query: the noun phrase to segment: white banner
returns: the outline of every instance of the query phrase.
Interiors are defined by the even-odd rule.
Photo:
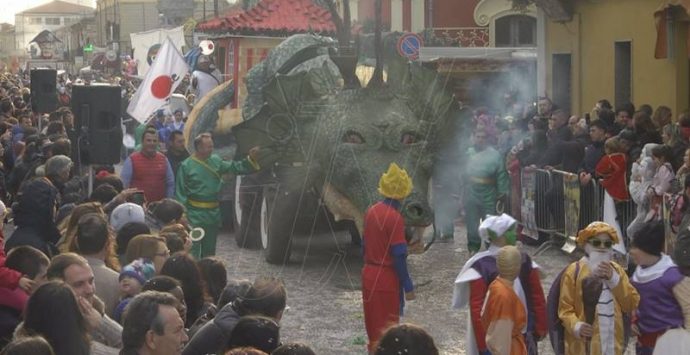
[[[163,106],[174,91],[183,79],[189,68],[180,52],[175,46],[169,37],[163,43],[153,63],[142,82],[130,101],[127,111],[134,118],[143,123],[151,116],[153,112]]]
[[[178,51],[182,52],[182,48],[185,44],[183,26],[171,29],[158,29],[130,34],[131,43],[134,50],[133,57],[137,62],[138,76],[144,76],[148,71],[165,38],[169,37]]]

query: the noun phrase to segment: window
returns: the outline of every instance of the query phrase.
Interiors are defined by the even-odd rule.
[[[552,61],[552,95],[553,102],[557,103],[559,106],[567,112],[569,112],[571,107],[571,54],[553,54]]]
[[[614,46],[615,54],[615,61],[614,65],[615,77],[615,105],[618,106],[631,102],[632,98],[631,77],[632,70],[631,63],[631,42],[615,42]]]
[[[38,24],[42,24],[43,22],[41,17],[29,17],[28,20],[29,24],[35,25]]]
[[[495,22],[495,47],[536,47],[536,20],[534,17],[523,15],[510,15],[499,18]]]
[[[46,21],[46,25],[60,25],[61,22],[59,17],[57,18],[48,17],[44,20]]]

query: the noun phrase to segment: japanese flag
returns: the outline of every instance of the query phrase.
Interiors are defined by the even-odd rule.
[[[181,54],[169,38],[166,38],[162,44],[154,62],[152,64],[139,88],[133,96],[126,111],[139,122],[144,123],[155,111],[165,104],[168,99],[180,83],[189,69],[187,64]]]

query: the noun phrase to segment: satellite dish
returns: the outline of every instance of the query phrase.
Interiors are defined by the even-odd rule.
[[[105,56],[108,61],[113,62],[117,60],[117,53],[113,50],[108,50],[107,52],[106,50]]]
[[[209,55],[213,53],[215,48],[215,47],[214,43],[210,40],[204,40],[200,42],[199,46],[203,55]]]

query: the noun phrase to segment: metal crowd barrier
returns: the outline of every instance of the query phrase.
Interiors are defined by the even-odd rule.
[[[564,171],[539,169],[524,167],[519,174],[511,175],[511,203],[509,207],[511,213],[520,223],[523,228],[521,234],[538,240],[541,233],[548,235],[548,240],[541,245],[534,254],[538,255],[551,248],[557,247],[571,254],[575,249],[575,239],[578,231],[594,221],[602,221],[604,217],[604,189],[594,178],[587,186],[580,186],[578,175]],[[634,202],[630,201],[620,206],[618,219],[623,235],[628,225],[634,219],[636,212]]]

